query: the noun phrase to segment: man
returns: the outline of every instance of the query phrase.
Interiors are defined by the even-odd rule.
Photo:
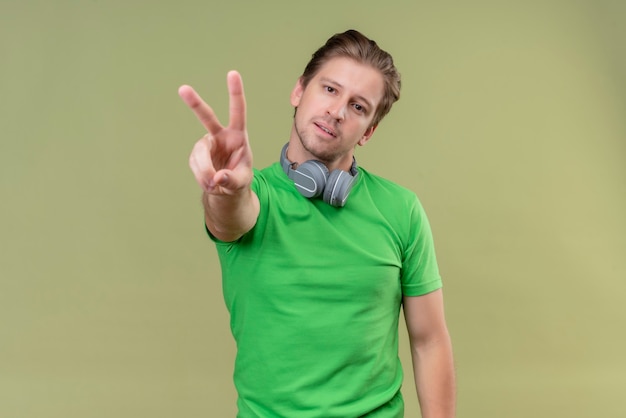
[[[314,55],[291,93],[291,104],[296,108],[291,133],[278,162],[261,171],[254,169],[245,123],[245,103],[241,76],[236,72],[229,72],[230,123],[223,127],[210,108],[190,86],[182,86],[178,92],[209,132],[194,145],[189,164],[202,190],[206,227],[217,248],[222,269],[224,297],[231,316],[231,328],[238,347],[234,376],[240,417],[403,417],[403,402],[400,390],[403,376],[398,354],[398,321],[402,305],[410,338],[415,380],[423,418],[454,417],[454,377],[451,344],[444,317],[441,285],[428,220],[415,194],[356,165],[354,149],[369,142],[377,126],[399,96],[400,78],[391,56],[359,32],[352,30],[333,36]]]

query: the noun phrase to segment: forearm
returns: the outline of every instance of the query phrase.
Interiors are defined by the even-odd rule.
[[[455,401],[456,395],[454,367],[452,349],[449,334],[446,332],[435,340],[416,344],[412,348],[412,356],[415,382],[421,411],[423,418],[451,418],[455,416]]]
[[[204,192],[202,198],[206,224],[208,229],[216,238],[227,242],[236,240],[251,229],[255,225],[259,211],[259,203],[258,198],[253,191],[247,188],[236,194],[230,195],[215,195]]]

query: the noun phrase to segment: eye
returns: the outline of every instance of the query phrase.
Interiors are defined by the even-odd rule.
[[[365,113],[366,111],[365,107],[357,103],[354,103],[353,106],[356,111],[360,113]]]
[[[324,88],[327,92],[331,93],[335,93],[336,91],[336,89],[330,86],[324,86]]]

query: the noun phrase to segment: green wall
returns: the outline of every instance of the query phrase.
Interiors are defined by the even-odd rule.
[[[460,417],[626,417],[622,396],[625,389],[626,199],[626,3],[619,1],[434,2],[406,1],[229,2],[182,0],[174,2],[1,0],[0,17],[0,416],[9,418],[58,417],[233,417],[235,397],[231,379],[234,348],[223,303],[216,253],[203,232],[199,190],[187,165],[187,155],[204,130],[176,95],[179,84],[194,85],[224,120],[227,116],[226,71],[236,68],[242,73],[247,93],[249,133],[258,168],[274,162],[289,134],[292,113],[288,94],[310,55],[329,35],[352,27],[364,31],[392,53],[403,75],[403,96],[367,146],[358,150],[359,164],[416,190],[430,215],[445,283],[447,313],[456,353]],[[419,415],[408,366],[405,390],[408,417]],[[401,356],[410,365],[405,333]]]

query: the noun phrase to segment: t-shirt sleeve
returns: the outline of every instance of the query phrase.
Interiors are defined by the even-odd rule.
[[[418,296],[426,294],[436,290],[442,287],[442,283],[436,258],[433,237],[429,222],[425,212],[417,197],[415,197],[410,213],[407,241],[403,254],[401,278],[403,296]]]

